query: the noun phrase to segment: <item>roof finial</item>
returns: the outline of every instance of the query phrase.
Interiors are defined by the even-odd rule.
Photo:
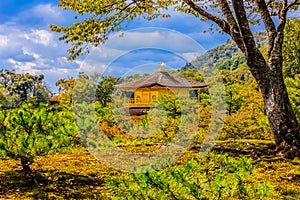
[[[161,62],[159,63],[160,67],[157,71],[158,72],[163,72],[164,71],[163,67],[167,65],[163,62]]]

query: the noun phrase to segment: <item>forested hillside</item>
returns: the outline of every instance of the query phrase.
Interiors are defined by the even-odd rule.
[[[198,70],[204,67],[204,66],[211,67],[216,67],[219,69],[229,69],[229,67],[233,65],[235,69],[239,64],[246,62],[244,57],[237,47],[237,45],[231,40],[229,40],[224,44],[216,47],[207,51],[207,52],[200,56],[190,63],[186,64],[182,69],[185,70],[193,68],[195,68]],[[266,33],[260,32],[256,34],[255,33],[255,38],[259,47],[261,47],[266,44],[266,42],[267,38]]]

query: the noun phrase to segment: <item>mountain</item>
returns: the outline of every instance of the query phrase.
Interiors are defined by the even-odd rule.
[[[208,51],[202,55],[197,57],[194,61],[191,62],[186,64],[185,66],[181,68],[182,70],[195,69],[199,70],[205,66],[210,67],[215,67],[219,69],[226,69],[233,68],[233,69],[237,67],[242,63],[246,61],[244,57],[240,51],[237,47],[233,40],[229,40],[224,44],[216,47]],[[263,32],[259,32],[254,35],[257,44],[259,48],[265,44],[267,43],[267,37],[266,33]]]

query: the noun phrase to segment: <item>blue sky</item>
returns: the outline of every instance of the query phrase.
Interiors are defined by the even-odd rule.
[[[166,63],[169,68],[176,68],[180,67],[205,51],[226,42],[228,36],[216,33],[203,32],[209,28],[209,24],[202,22],[197,18],[180,13],[174,12],[171,19],[157,19],[153,21],[146,21],[141,18],[135,20],[127,29],[129,32],[125,37],[114,40],[96,50],[94,54],[79,58],[74,61],[67,61],[68,54],[66,52],[69,46],[62,41],[57,40],[60,34],[49,31],[49,24],[63,25],[70,24],[74,21],[72,12],[56,8],[60,0],[0,0],[0,68],[15,69],[19,73],[45,74],[45,78],[52,90],[56,90],[54,85],[55,81],[61,78],[75,77],[78,72],[84,70],[89,70],[91,66],[89,64],[93,63],[92,70],[112,75],[122,75],[133,68],[141,66],[151,66],[159,67],[158,63],[161,61]],[[197,44],[190,45],[191,40],[195,40]],[[151,27],[145,30],[140,28]],[[151,42],[156,43],[153,46]],[[175,35],[180,37],[172,37]]]

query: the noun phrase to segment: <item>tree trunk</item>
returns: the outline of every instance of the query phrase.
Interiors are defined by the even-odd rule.
[[[21,160],[21,164],[23,168],[23,170],[25,174],[30,176],[32,182],[39,187],[39,185],[36,179],[35,175],[30,168],[30,166],[33,162],[31,161],[27,158],[22,157]]]
[[[288,158],[293,158],[300,155],[300,132],[299,125],[297,121],[287,94],[287,89],[285,85],[284,80],[282,73],[282,65],[281,58],[274,55],[274,56],[269,59],[269,63],[267,64],[261,54],[258,54],[254,57],[246,57],[247,63],[261,90],[269,122],[270,127],[274,135],[274,138],[277,146],[276,151],[281,152]]]
[[[27,159],[25,158],[21,158],[21,164],[23,168],[24,173],[27,175],[31,176],[33,174],[31,168],[30,170],[30,166],[31,162]]]

